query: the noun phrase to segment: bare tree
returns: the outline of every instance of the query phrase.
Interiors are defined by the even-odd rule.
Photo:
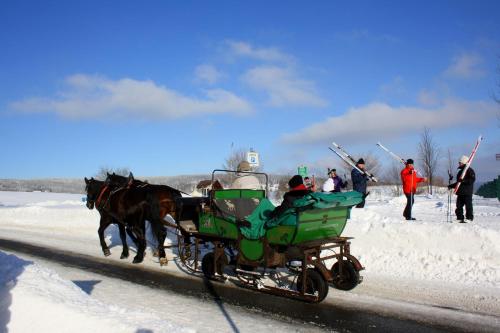
[[[107,177],[107,173],[114,173],[118,175],[127,176],[128,176],[130,172],[129,168],[125,167],[113,168],[106,166],[101,166],[95,176],[95,178],[105,180]]]
[[[223,169],[230,170],[236,170],[239,163],[247,159],[247,149],[241,148],[237,149],[232,149],[232,150],[229,155],[225,160],[223,165],[222,166]]]
[[[237,170],[237,167],[240,162],[248,160],[247,159],[247,153],[251,150],[244,148],[236,148],[238,149],[233,149],[225,160],[222,166],[223,169],[228,170]],[[253,171],[259,172],[263,170],[263,168],[262,161],[259,161],[261,166],[252,168]]]
[[[419,152],[419,156],[423,170],[425,175],[428,179],[428,189],[430,194],[433,194],[433,185],[434,177],[436,170],[438,166],[440,155],[440,148],[434,140],[429,129],[425,127],[421,135],[421,139],[418,148]]]

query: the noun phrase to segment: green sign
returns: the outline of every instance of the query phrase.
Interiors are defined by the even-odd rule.
[[[298,174],[303,177],[306,177],[308,173],[307,172],[307,167],[305,166],[299,166],[298,169]]]

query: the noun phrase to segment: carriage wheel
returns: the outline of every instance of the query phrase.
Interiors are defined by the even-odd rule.
[[[227,259],[224,255],[220,257],[216,265],[216,272],[214,271],[214,267],[215,253],[213,252],[209,252],[203,257],[202,262],[202,270],[206,278],[211,279],[215,277],[215,273],[222,275],[223,273],[224,267],[227,263]]]
[[[327,281],[324,279],[323,275],[314,269],[308,268],[306,272],[306,282],[305,284],[306,288],[304,293],[318,296],[318,300],[315,302],[321,302],[327,296],[329,289]],[[300,272],[297,281],[297,290],[302,293],[302,272]]]
[[[355,268],[351,261],[347,260],[343,260],[341,264],[338,260],[332,267],[331,271],[333,278],[333,286],[338,289],[347,291],[352,289],[358,285],[359,281],[359,272]],[[342,274],[340,274],[340,266],[342,263]]]
[[[182,263],[187,268],[191,271],[195,272],[199,271],[199,264],[198,264],[200,256],[200,252],[197,245],[196,239],[189,238],[190,242],[187,243],[184,235],[178,231],[177,237],[178,251],[178,256]]]

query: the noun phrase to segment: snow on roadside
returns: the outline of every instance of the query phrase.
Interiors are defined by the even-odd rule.
[[[408,222],[401,217],[405,201],[404,197],[369,202],[364,210],[353,209],[351,218],[344,231],[344,235],[356,237],[352,242],[352,251],[361,261],[366,268],[365,274],[420,280],[451,282],[500,288],[500,222],[500,204],[496,207],[475,205],[476,220],[470,224],[446,223],[446,208],[442,204],[442,198],[434,197],[416,196],[414,214],[419,220]]]
[[[107,332],[133,332],[143,330],[159,332],[191,332],[195,330],[176,325],[145,312],[136,311],[132,308],[122,308],[109,303],[103,303],[91,297],[70,281],[62,279],[58,274],[37,264],[0,251],[0,320],[0,331],[5,324],[6,331],[17,332],[98,332],[105,328]]]

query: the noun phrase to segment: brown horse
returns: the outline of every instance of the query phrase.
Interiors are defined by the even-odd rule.
[[[131,173],[128,178],[113,174],[108,174],[106,182],[110,189],[103,192],[109,194],[101,194],[107,199],[103,204],[101,200],[102,207],[112,216],[126,224],[128,229],[136,235],[138,242],[138,252],[133,262],[138,262],[142,261],[146,244],[144,222],[146,219],[150,222],[154,233],[158,241],[158,249],[160,262],[166,262],[166,256],[164,248],[164,243],[166,236],[166,230],[164,225],[168,224],[164,219],[168,213],[175,218],[176,206],[175,201],[182,196],[180,191],[171,187],[164,185],[154,185],[134,180]],[[111,189],[119,186],[123,186],[124,183],[128,184],[113,191]]]
[[[118,226],[120,237],[123,247],[120,259],[128,258],[129,254],[129,250],[126,238],[126,229],[124,224],[115,219],[105,210],[96,207],[100,215],[100,220],[98,232],[101,247],[105,256],[109,256],[111,254],[110,250],[105,241],[104,234],[105,229],[111,224],[115,224]],[[85,191],[87,194],[86,205],[89,210],[93,209],[100,193],[105,187],[104,181],[100,181],[93,178],[90,179],[84,178],[86,184]],[[127,232],[133,241],[136,242],[136,237],[132,233],[127,231]]]

